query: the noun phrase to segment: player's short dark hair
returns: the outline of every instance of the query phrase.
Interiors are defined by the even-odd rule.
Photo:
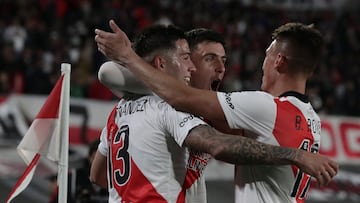
[[[272,34],[272,39],[281,42],[285,42],[288,44],[286,52],[295,60],[298,62],[296,63],[302,66],[294,66],[297,67],[301,67],[300,71],[307,73],[312,72],[318,64],[321,58],[324,44],[324,40],[322,35],[319,30],[315,29],[313,24],[307,25],[300,23],[288,23],[276,28]],[[289,67],[295,67],[291,66]]]
[[[222,45],[225,49],[225,40],[223,36],[219,33],[213,30],[204,28],[195,28],[185,33],[186,38],[189,44],[190,49],[191,51],[195,49],[198,44],[204,42],[214,42],[222,44]]]
[[[178,27],[173,25],[153,25],[146,28],[134,39],[133,47],[135,51],[140,57],[144,57],[154,52],[154,51],[171,50],[176,48],[175,44],[177,40],[182,39],[186,39],[185,36],[184,31]]]

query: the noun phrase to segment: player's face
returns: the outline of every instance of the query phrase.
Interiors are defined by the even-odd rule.
[[[187,42],[185,39],[181,39],[176,41],[176,48],[174,52],[173,53],[169,53],[169,55],[165,61],[165,72],[181,81],[184,81],[188,86],[190,83],[190,81],[192,74],[196,69],[190,57],[190,50]]]
[[[274,40],[267,49],[266,52],[266,56],[264,60],[262,68],[263,72],[263,74],[261,88],[264,91],[271,93],[271,91],[276,81],[277,72],[275,66],[276,65],[275,62],[277,56],[276,45],[276,40]]]
[[[213,42],[202,42],[197,44],[196,48],[191,53],[191,58],[197,70],[193,74],[191,80],[191,86],[201,89],[213,90],[217,90],[224,76],[225,68],[226,56],[224,47],[221,43]]]

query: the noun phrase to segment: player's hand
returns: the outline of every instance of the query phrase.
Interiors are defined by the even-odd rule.
[[[107,57],[112,60],[122,64],[127,64],[127,63],[130,59],[132,56],[136,55],[131,46],[131,43],[126,34],[118,27],[114,21],[115,20],[110,20],[109,23],[110,29],[111,27],[112,32],[108,32],[103,30],[97,29],[95,29],[95,40],[97,44],[98,50],[102,53]]]
[[[298,157],[296,161],[296,165],[304,172],[316,178],[319,187],[326,186],[338,172],[339,166],[336,162],[325,156],[324,155],[311,153],[303,150],[299,150],[300,154]]]

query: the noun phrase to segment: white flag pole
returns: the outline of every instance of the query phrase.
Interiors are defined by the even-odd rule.
[[[70,96],[70,81],[71,65],[67,63],[61,63],[61,72],[64,76],[60,104],[60,112],[59,116],[60,120],[60,157],[58,165],[58,187],[59,185],[58,202],[63,203],[67,202],[68,182],[68,173],[69,139],[69,114],[70,108],[69,104]]]

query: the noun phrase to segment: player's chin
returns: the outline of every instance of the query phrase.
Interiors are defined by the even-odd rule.
[[[211,88],[213,91],[217,91],[220,85],[220,82],[222,81],[218,80],[214,80],[211,84]]]

